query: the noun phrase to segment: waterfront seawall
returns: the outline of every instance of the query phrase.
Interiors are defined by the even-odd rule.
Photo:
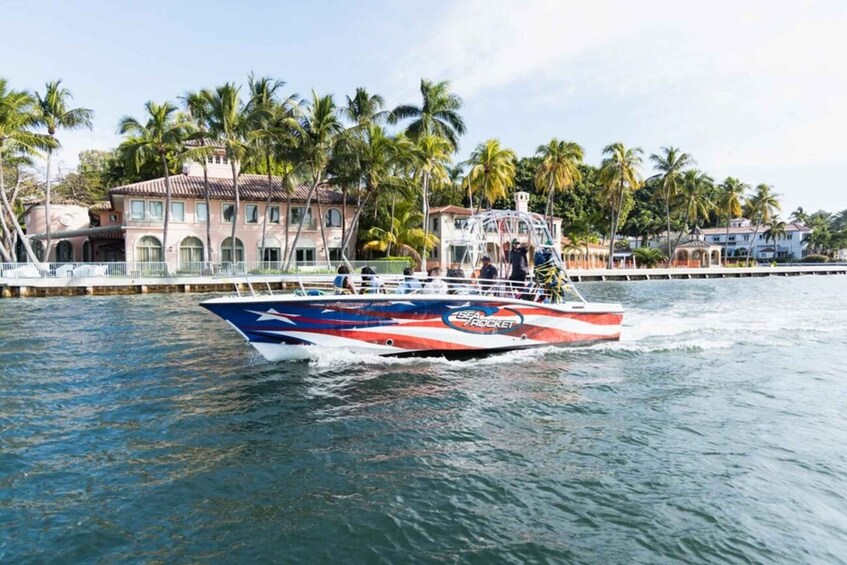
[[[288,291],[298,289],[301,283],[314,287],[322,284],[331,287],[332,275],[235,275],[231,276],[190,276],[117,278],[103,277],[56,278],[0,278],[0,298],[29,297],[145,294],[150,293],[215,293],[263,291]],[[700,268],[612,269],[572,270],[567,272],[574,282],[622,281],[739,278],[778,276],[800,276],[847,275],[847,265],[843,264],[826,265],[726,268],[722,267]],[[387,278],[400,275],[381,275]]]

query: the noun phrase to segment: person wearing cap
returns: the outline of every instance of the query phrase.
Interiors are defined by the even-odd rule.
[[[490,257],[486,255],[482,257],[482,266],[479,272],[479,283],[482,290],[484,291],[488,289],[492,286],[494,280],[497,279],[497,270],[491,263]]]
[[[527,259],[528,250],[525,244],[520,244],[519,240],[516,238],[511,241],[511,247],[509,255],[509,262],[511,266],[511,273],[508,280],[523,282],[527,279],[528,265],[528,257]]]
[[[404,276],[404,281],[399,286],[397,292],[399,294],[411,294],[420,293],[422,286],[420,282],[413,276],[413,272],[410,267],[406,267],[403,272]]]

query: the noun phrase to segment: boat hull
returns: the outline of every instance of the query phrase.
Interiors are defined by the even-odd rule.
[[[268,360],[311,358],[324,349],[338,349],[353,353],[395,356],[430,355],[467,356],[534,347],[579,345],[619,339],[623,313],[619,305],[586,303],[544,304],[520,300],[472,295],[392,295],[360,296],[273,296],[224,298],[205,301],[202,305],[231,324]]]

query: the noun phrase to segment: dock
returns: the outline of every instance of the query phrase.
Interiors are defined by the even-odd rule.
[[[0,298],[25,297],[125,295],[156,293],[226,293],[283,292],[297,290],[301,283],[310,285],[331,280],[328,275],[273,275],[182,276],[128,277],[0,278]],[[743,278],[778,276],[804,276],[847,275],[847,264],[827,264],[737,268],[715,267],[704,268],[602,269],[568,270],[569,277],[576,283],[611,281],[685,280],[694,279]],[[399,275],[381,275],[387,277],[394,277]]]
[[[831,265],[823,264],[808,265],[737,267],[672,268],[602,269],[568,270],[568,274],[574,282],[623,281],[703,279],[766,277],[770,276],[837,275],[847,275],[847,264],[841,263]]]

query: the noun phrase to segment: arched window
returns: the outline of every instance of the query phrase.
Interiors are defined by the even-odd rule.
[[[204,247],[202,242],[199,238],[193,237],[187,237],[180,242],[179,251],[179,264],[181,269],[199,268],[204,260]]]
[[[45,257],[45,247],[43,242],[39,240],[30,240],[30,244],[34,254],[39,261],[44,261]],[[23,261],[28,262],[28,257]],[[21,248],[23,251],[23,246],[21,243]],[[24,252],[23,257],[27,257]]]
[[[226,237],[221,244],[221,262],[244,262],[244,247],[242,241],[236,237],[235,244],[235,260],[232,256],[231,237]]]
[[[137,262],[163,262],[163,251],[161,242],[155,236],[143,236],[136,244],[136,250],[135,257]]]
[[[326,211],[325,218],[325,227],[329,228],[332,227],[341,227],[342,223],[341,214],[339,210],[334,208],[331,208]]]
[[[92,249],[90,241],[86,240],[83,244],[83,262],[92,262]]]
[[[66,240],[62,240],[57,244],[56,251],[56,262],[65,263],[74,261],[72,244]]]

